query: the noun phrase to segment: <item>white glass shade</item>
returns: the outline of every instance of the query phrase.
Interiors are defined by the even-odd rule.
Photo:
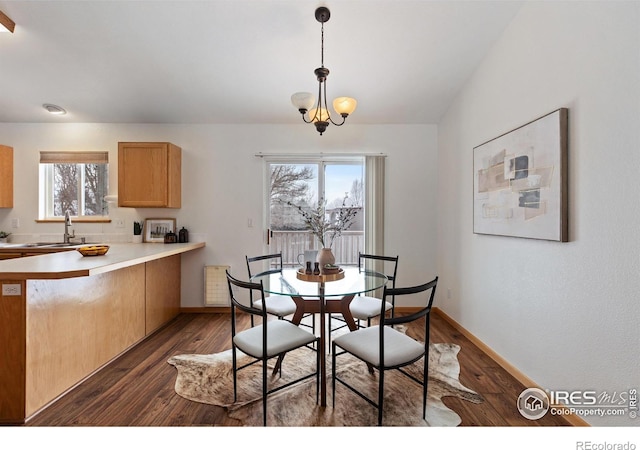
[[[355,99],[347,97],[337,97],[333,102],[333,107],[338,114],[344,115],[348,115],[352,113],[356,109],[357,103]]]
[[[296,92],[291,97],[291,101],[294,107],[299,110],[303,109],[308,111],[314,106],[315,102],[315,98],[313,94],[305,92]]]
[[[313,122],[324,121],[329,121],[329,113],[327,109],[323,108],[314,108],[308,111],[309,120],[312,120]],[[316,116],[316,111],[318,111],[317,115]]]

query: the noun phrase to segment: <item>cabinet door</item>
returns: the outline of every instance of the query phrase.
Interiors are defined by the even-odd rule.
[[[13,208],[13,148],[4,145],[0,145],[0,208]]]
[[[146,277],[145,287],[146,291],[146,311],[145,330],[147,336],[178,315],[180,311],[181,297],[181,255],[174,255],[172,256],[152,261],[145,263]]]
[[[119,143],[118,178],[118,205],[124,207],[158,207],[179,208],[181,201],[181,148],[169,143]]]

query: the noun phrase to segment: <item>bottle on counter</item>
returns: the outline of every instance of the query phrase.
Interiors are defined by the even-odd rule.
[[[169,231],[169,232],[165,234],[164,239],[164,243],[177,243],[178,241],[178,237],[173,231]]]
[[[181,243],[185,243],[189,242],[188,230],[183,226],[179,231],[178,236],[178,242]]]

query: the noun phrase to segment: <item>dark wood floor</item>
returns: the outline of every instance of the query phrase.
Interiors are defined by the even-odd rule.
[[[166,362],[171,356],[186,353],[214,353],[230,348],[230,316],[226,314],[181,314],[167,326],[96,373],[27,422],[26,426],[196,426],[210,425],[233,426],[239,423],[227,418],[223,408],[188,401],[174,393],[176,370]],[[461,367],[460,382],[485,397],[485,403],[475,404],[453,398],[445,398],[444,403],[462,417],[461,426],[551,426],[568,425],[564,419],[548,414],[540,420],[532,421],[523,418],[516,409],[516,399],[525,387],[439,316],[434,313],[431,320],[431,342],[452,342],[461,345],[459,359]],[[406,332],[413,334],[413,328]]]

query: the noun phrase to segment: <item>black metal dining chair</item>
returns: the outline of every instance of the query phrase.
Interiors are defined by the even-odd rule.
[[[387,287],[396,288],[396,282],[399,256],[388,256],[359,253],[358,266],[360,270],[371,270],[382,271],[388,278]],[[371,326],[371,319],[381,314],[381,299],[371,295],[359,295],[354,298],[350,305],[350,310],[353,316],[359,323],[361,320],[367,322],[367,326]],[[384,311],[385,313],[389,311],[392,318],[395,316],[395,296],[391,294],[385,302]],[[383,266],[378,270],[368,268],[369,262],[373,265],[379,262]]]
[[[268,320],[268,314],[266,308],[246,305],[237,298],[240,291],[253,291],[256,297],[262,301],[259,305],[265,305],[263,284],[243,281],[234,278],[227,269],[226,274],[231,302],[232,365],[234,393],[234,402],[237,402],[237,372],[256,363],[262,363],[262,387],[263,425],[267,426],[267,399],[268,395],[315,376],[316,380],[316,403],[318,399],[320,355],[316,350],[316,364],[315,371],[273,388],[269,389],[267,376],[268,372],[267,361],[285,354],[290,351],[313,344],[317,346],[319,338],[313,334],[285,320]],[[237,323],[237,310],[255,316],[261,316],[261,324],[239,331]],[[251,361],[239,367],[237,355],[238,350],[251,357]],[[304,351],[314,351],[312,348]]]
[[[283,263],[282,251],[277,253],[257,256],[252,257],[246,256],[246,262],[249,279],[255,274],[262,273],[282,273]],[[296,309],[296,305],[290,296],[284,295],[269,294],[265,299],[266,308],[268,313],[282,319],[295,313]],[[311,325],[301,322],[300,325],[311,328],[315,333],[315,315],[311,314],[307,314],[302,318],[311,317]],[[261,299],[252,300],[252,304],[261,308]],[[257,272],[254,269],[259,266],[261,271]]]
[[[392,288],[395,288],[397,275],[398,262],[399,256],[372,255],[359,252],[358,257],[358,267],[360,271],[369,270],[378,271],[385,274]],[[371,325],[371,320],[380,315],[381,299],[372,295],[357,295],[351,302],[349,306],[351,314],[357,322],[359,329],[361,326],[361,322],[366,321],[367,327]],[[328,325],[331,332],[336,331],[346,326],[343,316],[338,314],[330,314],[328,318]],[[395,311],[395,297],[392,296],[385,304],[385,312],[390,311],[391,317],[394,317]],[[332,329],[332,319],[337,320],[344,323]]]
[[[426,410],[428,379],[429,341],[430,315],[437,285],[438,277],[429,282],[418,286],[399,288],[384,288],[380,312],[380,324],[356,330],[350,333],[334,338],[332,345],[332,379],[333,401],[335,407],[337,381],[378,409],[378,426],[382,425],[384,397],[384,387],[385,371],[394,369],[421,385],[423,389],[423,405],[422,418],[426,416]],[[352,385],[337,375],[337,357],[349,353],[364,362],[377,371],[378,375],[378,401],[369,398]],[[406,316],[386,317],[384,302],[394,296],[410,296],[421,297],[423,307],[416,312]],[[424,342],[420,342],[396,329],[392,326],[411,322],[424,318]],[[421,380],[402,368],[420,360],[423,359],[423,376]]]
[[[263,301],[267,313],[282,319],[287,316],[292,315],[296,310],[296,305],[290,296],[282,295],[269,295],[264,298],[253,298],[253,292],[250,292],[251,304],[258,308],[262,308]],[[246,256],[246,262],[249,279],[254,275],[254,268],[260,266],[259,274],[264,272],[271,273],[282,272],[282,252],[277,253],[257,256],[252,257]],[[254,318],[252,314],[252,327]]]

